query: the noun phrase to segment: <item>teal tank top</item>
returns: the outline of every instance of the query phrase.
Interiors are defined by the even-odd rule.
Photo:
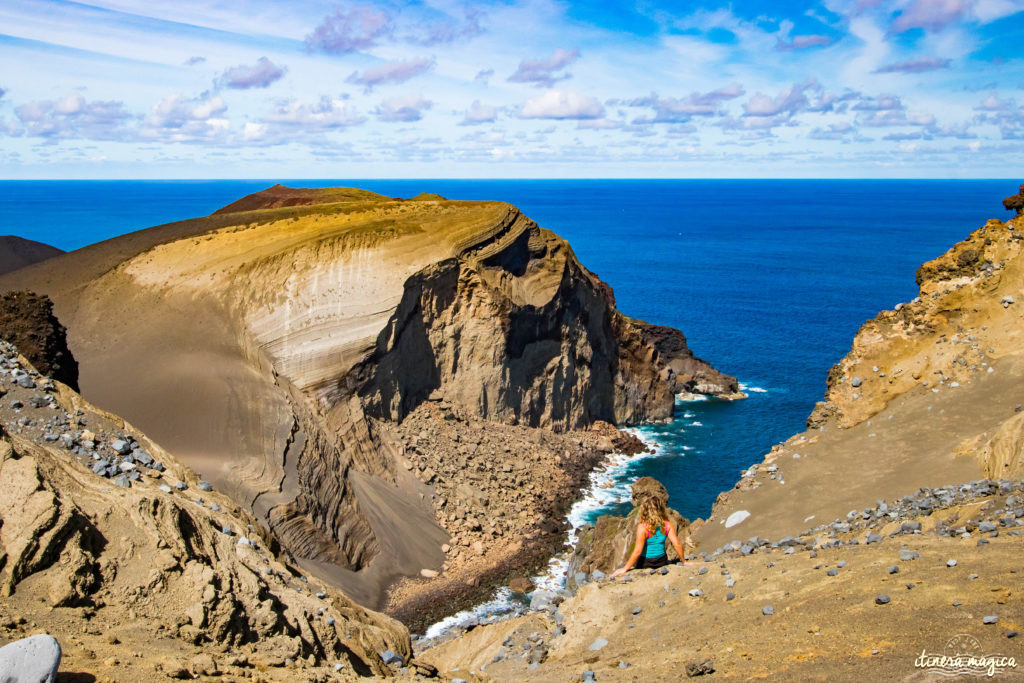
[[[665,546],[666,536],[662,531],[660,524],[653,534],[647,540],[645,554],[645,558],[655,558],[660,557],[666,554]]]

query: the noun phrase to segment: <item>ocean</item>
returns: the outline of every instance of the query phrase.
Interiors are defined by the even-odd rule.
[[[667,485],[671,505],[688,518],[707,517],[717,494],[732,487],[742,470],[761,459],[772,446],[804,428],[805,418],[823,394],[827,369],[845,354],[859,326],[878,312],[917,295],[914,273],[920,264],[939,255],[990,218],[1009,218],[1000,200],[1016,191],[1018,182],[1000,180],[956,181],[858,180],[255,180],[239,181],[0,181],[0,230],[69,250],[147,226],[209,213],[243,195],[277,182],[301,186],[352,185],[392,196],[410,197],[426,190],[453,199],[498,199],[513,203],[541,225],[568,239],[581,262],[612,286],[622,313],[683,330],[694,353],[739,379],[749,392],[748,400],[728,402],[714,400],[680,403],[672,424],[640,427],[637,432],[656,447],[656,455],[623,462],[597,478],[587,498],[573,509],[573,524],[592,521],[598,514],[628,511],[628,482],[650,474]]]

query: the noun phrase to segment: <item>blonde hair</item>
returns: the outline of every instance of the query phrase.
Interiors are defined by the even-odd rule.
[[[639,521],[647,527],[649,533],[653,534],[659,526],[664,526],[666,521],[668,521],[668,513],[665,504],[659,497],[653,496],[648,496],[642,500],[638,508],[638,515]]]

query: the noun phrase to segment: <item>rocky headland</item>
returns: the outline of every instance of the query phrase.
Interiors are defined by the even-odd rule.
[[[1024,393],[1024,308],[1024,217],[1006,221],[992,220],[918,271],[919,296],[863,324],[846,356],[829,372],[825,398],[808,418],[808,429],[771,449],[763,461],[744,472],[733,490],[721,493],[708,520],[696,520],[687,530],[697,549],[683,563],[610,581],[605,573],[623,560],[628,549],[630,519],[606,517],[583,529],[572,564],[577,591],[535,597],[533,614],[473,630],[420,654],[448,677],[494,680],[666,680],[712,674],[740,679],[770,677],[785,680],[938,680],[953,675],[995,675],[1016,681],[1024,677],[1020,631],[1024,625],[1024,602],[1019,593],[1024,526]],[[974,654],[977,662],[959,670],[937,666],[938,657]],[[1020,195],[1014,195],[1005,206],[1018,209]]]
[[[434,194],[403,200],[347,188],[312,190],[276,186],[237,201],[209,216],[135,232],[30,266],[0,278],[0,289],[29,289],[51,298],[79,367],[80,388],[89,401],[124,416],[236,506],[293,566],[370,608],[385,609],[417,626],[478,599],[495,585],[540,567],[564,538],[564,514],[590,469],[617,446],[637,448],[617,427],[671,417],[677,392],[736,396],[738,383],[692,355],[681,332],[626,317],[618,311],[610,288],[578,262],[568,244],[506,203],[449,201]]]

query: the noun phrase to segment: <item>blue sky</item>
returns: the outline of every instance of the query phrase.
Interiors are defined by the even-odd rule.
[[[244,0],[83,0],[16,0],[0,4],[0,178],[707,177],[1016,177],[1024,173],[1024,0],[796,0],[784,2],[657,2],[650,0],[590,2],[421,0],[417,2],[344,2]]]

